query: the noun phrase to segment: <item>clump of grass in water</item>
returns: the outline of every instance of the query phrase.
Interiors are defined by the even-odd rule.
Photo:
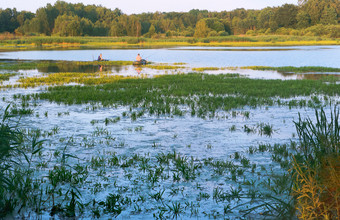
[[[336,219],[340,217],[340,162],[340,137],[339,114],[339,110],[335,105],[334,111],[330,113],[330,121],[328,121],[326,114],[323,108],[319,110],[315,110],[316,120],[315,125],[310,118],[303,120],[299,114],[299,121],[295,123],[297,131],[300,141],[300,145],[297,153],[293,158],[293,173],[295,177],[294,194],[297,198],[297,210],[299,213],[299,217],[307,219],[314,218]]]
[[[0,74],[0,84],[2,81],[6,81],[10,79],[9,78],[14,76],[18,74],[15,73],[4,73]]]
[[[16,208],[19,215],[23,209],[30,206],[35,206],[38,213],[40,211],[41,201],[41,192],[34,191],[41,186],[38,183],[34,186],[31,184],[33,180],[33,172],[31,169],[31,164],[34,156],[40,152],[41,148],[41,141],[38,141],[39,135],[32,135],[32,138],[20,131],[17,126],[11,126],[10,118],[14,116],[9,114],[9,104],[4,112],[0,126],[0,190],[0,217],[3,218],[12,213]],[[29,141],[27,144],[24,140]]]
[[[265,135],[269,137],[271,137],[273,132],[273,126],[269,124],[260,123],[259,125],[258,123],[257,127],[259,128],[259,131],[260,135]]]
[[[208,70],[218,70],[221,68],[215,67],[202,67],[198,68],[192,68],[192,71],[202,72]]]

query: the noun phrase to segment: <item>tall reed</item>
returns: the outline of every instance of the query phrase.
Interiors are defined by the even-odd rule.
[[[298,217],[302,219],[313,219],[317,218],[330,219],[340,219],[340,137],[339,114],[339,110],[335,105],[334,111],[330,113],[330,119],[329,121],[323,108],[315,111],[316,119],[316,124],[309,118],[303,120],[299,114],[299,121],[295,122],[296,128],[300,141],[300,147],[297,154],[292,157],[294,180],[293,194],[297,199],[296,208],[298,212]]]

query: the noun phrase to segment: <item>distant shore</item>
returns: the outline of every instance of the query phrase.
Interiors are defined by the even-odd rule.
[[[104,49],[127,48],[156,48],[182,46],[210,46],[233,47],[237,47],[288,46],[301,46],[324,45],[340,45],[340,39],[334,38],[327,38],[300,36],[272,35],[249,36],[245,35],[230,35],[232,36],[199,38],[188,37],[168,38],[157,38],[131,37],[67,37],[45,36],[14,36],[2,37],[0,40],[0,50],[6,51],[11,50],[16,50],[57,49]]]

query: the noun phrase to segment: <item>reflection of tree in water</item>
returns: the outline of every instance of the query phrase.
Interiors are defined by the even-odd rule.
[[[305,79],[318,80],[322,79],[326,79],[330,80],[339,81],[340,79],[340,75],[334,74],[300,74],[303,76],[300,78]]]
[[[39,72],[47,73],[62,72],[76,72],[89,73],[93,73],[99,71],[111,71],[119,73],[122,70],[123,66],[119,65],[77,65],[73,63],[57,63],[51,62],[48,66],[44,66],[40,67],[37,68]]]
[[[58,72],[77,72],[92,73],[98,71],[97,65],[77,65],[70,63],[51,63],[50,65],[42,67],[38,67],[38,71],[41,72],[49,73]]]
[[[336,81],[340,80],[340,75],[338,74],[322,74],[304,73],[296,73],[284,72],[278,71],[278,73],[285,77],[292,76],[296,75],[296,79],[306,79],[315,80],[319,80],[323,78],[331,79]]]

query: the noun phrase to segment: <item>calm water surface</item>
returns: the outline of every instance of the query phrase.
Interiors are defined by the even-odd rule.
[[[0,59],[22,59],[45,60],[94,61],[101,52],[104,58],[110,60],[123,60],[130,61],[134,60],[138,52],[148,60],[159,63],[168,63],[183,62],[193,67],[202,67],[211,66],[215,67],[254,66],[310,66],[319,66],[340,68],[340,46],[296,46],[292,47],[183,47],[156,49],[136,49],[82,50],[52,50],[26,51],[0,52]]]

